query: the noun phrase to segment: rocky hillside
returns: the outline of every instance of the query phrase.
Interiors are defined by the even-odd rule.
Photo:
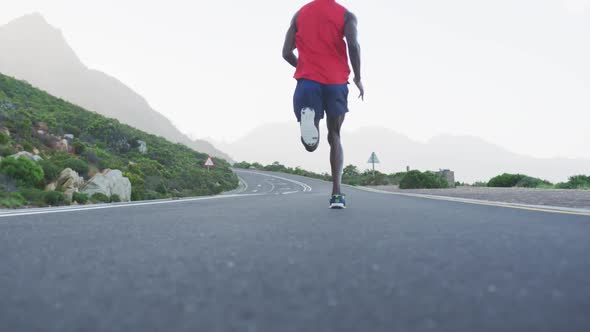
[[[177,143],[172,143],[160,137],[143,132],[117,121],[86,110],[35,88],[25,82],[0,74],[0,178],[0,203],[6,207],[25,205],[57,205],[72,202],[84,203],[89,200],[96,202],[155,199],[216,194],[237,187],[238,180],[224,160],[216,160],[217,166],[209,172],[202,166],[208,156]]]
[[[179,131],[168,118],[151,108],[144,98],[117,79],[107,74],[87,67],[68,44],[60,31],[47,23],[40,14],[32,14],[20,18],[0,27],[0,72],[28,82],[37,87],[80,106],[152,134],[161,136],[172,142],[179,142],[198,151],[228,160],[229,156],[220,151],[207,141],[191,139]]]

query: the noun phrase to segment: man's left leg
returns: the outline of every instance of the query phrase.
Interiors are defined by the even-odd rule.
[[[329,116],[327,118],[328,136],[328,140],[330,147],[330,159],[333,185],[332,192],[332,196],[337,195],[342,195],[341,188],[342,173],[343,171],[344,155],[340,135],[341,127],[345,118],[345,114],[333,117]]]
[[[341,184],[344,159],[344,155],[341,140],[341,128],[348,110],[348,89],[347,84],[340,84],[338,85],[323,85],[323,91],[324,103],[326,107],[325,111],[327,116],[328,140],[330,147],[330,159],[333,185],[332,192],[332,196],[330,203],[330,208],[346,208],[346,203],[341,190]]]

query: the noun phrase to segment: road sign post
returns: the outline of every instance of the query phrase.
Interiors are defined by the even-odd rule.
[[[215,164],[212,158],[212,157],[209,156],[205,163],[204,164],[204,165],[207,169],[209,173],[210,169],[210,168],[215,166]]]
[[[370,157],[368,161],[368,163],[372,164],[372,167],[374,179],[375,179],[375,164],[381,163],[375,152],[373,152]]]

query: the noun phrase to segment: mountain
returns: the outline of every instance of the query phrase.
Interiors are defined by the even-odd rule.
[[[362,169],[370,168],[367,162],[372,152],[376,152],[381,162],[376,169],[387,173],[403,171],[408,165],[413,169],[427,170],[450,169],[454,170],[459,181],[472,182],[489,179],[504,172],[521,173],[546,179],[555,182],[564,181],[571,175],[590,173],[590,160],[555,158],[542,159],[518,154],[475,137],[446,135],[437,136],[424,143],[412,140],[405,136],[388,129],[380,127],[367,127],[354,131],[343,130],[342,137],[344,145],[346,164],[353,164]],[[215,143],[237,161],[260,162],[266,164],[278,161],[290,167],[300,166],[305,169],[320,172],[328,172],[330,168],[328,157],[329,149],[326,138],[326,130],[322,127],[320,148],[314,153],[305,152],[299,140],[299,131],[296,123],[264,124],[233,143]]]
[[[99,71],[90,69],[82,63],[76,54],[68,44],[60,31],[48,24],[40,14],[31,14],[15,20],[0,28],[0,72],[26,81],[52,94],[105,116],[113,118],[144,131],[161,136],[173,142],[179,142],[198,151],[228,160],[229,156],[218,150],[211,144],[202,140],[193,140],[182,133],[164,116],[151,108],[145,99],[117,79]]]

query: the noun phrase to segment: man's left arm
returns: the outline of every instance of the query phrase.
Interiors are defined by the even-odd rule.
[[[297,19],[298,13],[296,13],[291,21],[290,26],[286,34],[285,40],[282,52],[283,58],[290,64],[294,67],[297,67],[298,59],[294,52],[296,48]]]

